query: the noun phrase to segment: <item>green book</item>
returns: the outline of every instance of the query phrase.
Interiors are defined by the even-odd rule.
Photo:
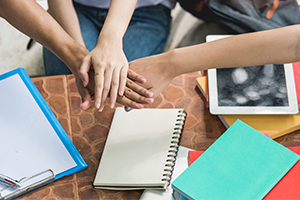
[[[222,199],[226,200],[243,199],[249,200],[254,199],[262,199],[292,167],[299,160],[299,156],[285,147],[262,134],[238,119],[221,137],[217,140],[189,167],[178,177],[173,181],[172,186],[173,190],[183,196],[189,199],[221,200]]]

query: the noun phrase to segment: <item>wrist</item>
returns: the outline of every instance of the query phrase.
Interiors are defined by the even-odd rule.
[[[104,31],[100,33],[97,43],[97,45],[101,45],[106,44],[116,46],[122,48],[123,44],[123,36],[122,34],[114,33],[104,32]]]
[[[184,67],[181,62],[182,55],[181,57],[179,49],[174,49],[165,53],[165,59],[169,66],[168,66],[170,73],[170,77],[171,75],[172,79],[186,72],[183,71]]]
[[[60,56],[59,56],[63,62],[67,65],[71,72],[76,76],[77,76],[79,70],[83,59],[89,52],[89,51],[78,43],[74,41],[69,41],[71,42],[66,42],[68,43],[60,46],[62,47],[61,49]]]

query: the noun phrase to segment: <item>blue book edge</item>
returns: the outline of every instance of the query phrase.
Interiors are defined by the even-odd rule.
[[[54,180],[32,189],[36,189],[65,176],[68,176],[84,169],[88,167],[88,166],[78,151],[65,131],[57,119],[40,93],[32,81],[27,73],[24,68],[18,68],[4,74],[0,75],[0,81],[12,76],[18,74],[35,100],[38,105],[49,122],[66,148],[67,150],[70,154],[77,166],[74,167],[64,172],[55,175],[55,176]],[[25,193],[23,193],[13,198],[15,198],[23,194]]]

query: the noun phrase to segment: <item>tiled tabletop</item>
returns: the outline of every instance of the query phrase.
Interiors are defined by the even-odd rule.
[[[93,106],[86,111],[83,111],[79,108],[81,100],[76,88],[74,76],[70,75],[66,76],[58,76],[34,78],[32,79],[44,98],[88,165],[88,168],[70,176],[65,177],[17,198],[24,200],[33,199],[46,200],[55,199],[59,200],[66,199],[81,199],[85,200],[102,199],[128,199],[132,200],[139,199],[143,191],[117,191],[94,189],[92,184],[101,156],[112,119],[114,110],[106,107],[100,114]],[[184,108],[187,113],[187,118],[181,140],[180,145],[197,150],[205,150],[226,130],[217,116],[213,116],[209,113],[205,104],[205,100],[196,86],[196,78],[202,75],[199,71],[177,77],[172,82],[155,100],[153,104],[147,107],[156,108]],[[293,146],[300,145],[300,130],[296,132],[277,138],[276,141],[286,146]]]

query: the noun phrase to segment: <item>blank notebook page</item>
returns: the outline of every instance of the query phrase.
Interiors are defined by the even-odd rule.
[[[127,186],[155,186],[159,185],[163,186],[165,183],[161,181],[165,166],[170,143],[172,138],[177,117],[179,109],[149,109],[133,110],[125,113],[124,108],[116,108],[113,120],[102,156],[94,183],[94,186],[104,185]]]

